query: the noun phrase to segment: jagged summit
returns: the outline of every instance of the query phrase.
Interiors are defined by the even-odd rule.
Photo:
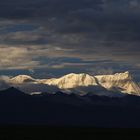
[[[111,80],[115,80],[113,81],[118,80],[129,80],[127,79],[132,80],[133,79],[132,76],[129,71],[127,71],[123,73],[117,73],[110,75],[98,75],[94,77],[100,78],[104,78],[102,77],[109,78],[107,79],[114,78]]]
[[[127,79],[133,79],[132,76],[129,71],[127,71],[123,73],[117,73],[113,75],[123,80],[124,78],[124,80]]]
[[[79,74],[71,73],[69,74],[68,74],[64,76],[57,79],[51,79],[46,81],[45,84],[53,85],[57,86],[62,89],[74,88],[78,86],[86,86],[93,85],[97,85],[96,79],[94,77],[84,73]]]
[[[117,73],[113,75],[101,75],[95,76],[97,79],[100,85],[109,90],[111,90],[115,88],[124,93],[133,94],[140,94],[140,89],[138,85],[139,84],[136,84],[133,80],[132,76],[131,75],[127,70],[126,72],[122,73]]]
[[[27,95],[27,94],[14,87],[10,87],[10,88],[0,91],[0,94],[3,95],[8,95],[10,97],[11,96],[15,97],[19,95],[19,96],[23,95]]]
[[[114,91],[114,89],[119,92],[131,94],[135,94],[139,95],[140,93],[140,89],[137,83],[134,82],[132,77],[130,73],[127,71],[123,73],[117,73],[110,75],[104,75],[90,76],[89,74],[83,73],[78,74],[74,73],[71,73],[59,78],[47,80],[45,83],[45,84],[58,86],[61,89],[68,89],[75,88],[80,86],[84,87],[91,86],[100,86],[105,88],[105,89]]]
[[[107,90],[115,91],[123,93],[131,94],[140,95],[140,88],[138,84],[134,81],[132,75],[128,72],[130,71],[127,71],[123,73],[117,73],[110,75],[102,75],[92,76],[88,74],[84,73],[77,74],[75,73],[71,73],[63,76],[59,78],[43,79],[35,79],[30,76],[26,75],[20,75],[13,78],[9,81],[13,84],[21,84],[30,82],[34,84],[39,84],[53,86],[57,87],[61,90],[69,90],[81,87],[87,87],[85,88],[92,86],[97,86],[105,88]],[[80,91],[79,89],[78,91]]]

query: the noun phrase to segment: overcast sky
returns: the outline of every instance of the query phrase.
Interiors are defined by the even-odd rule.
[[[116,72],[131,71],[136,77],[140,77],[140,4],[140,0],[1,0],[0,3],[0,75],[9,75],[28,74],[39,77],[51,77],[58,76],[72,72],[80,73],[81,72],[86,72],[90,74],[108,74]]]

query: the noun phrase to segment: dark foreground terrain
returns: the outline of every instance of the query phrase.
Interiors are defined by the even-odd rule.
[[[21,92],[14,88],[10,88],[4,91],[1,91],[0,96],[0,125],[9,125],[14,124],[14,125],[18,124],[23,125],[36,125],[61,126],[82,126],[86,127],[90,126],[95,127],[111,127],[128,128],[126,127],[135,128],[140,128],[140,97],[136,96],[132,96],[128,95],[120,98],[110,98],[110,97],[91,95],[93,96],[86,95],[82,97],[77,96],[73,94],[69,95],[59,92],[53,95],[51,94],[44,94],[31,96]]]

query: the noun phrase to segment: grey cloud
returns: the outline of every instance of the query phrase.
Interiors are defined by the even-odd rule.
[[[0,17],[7,18],[14,18],[18,19],[27,18],[37,17],[52,16],[64,15],[70,11],[73,10],[77,9],[81,9],[85,7],[90,7],[97,8],[98,6],[101,2],[101,0],[79,0],[81,1],[77,0],[78,1],[73,0],[69,1],[69,0],[33,0],[29,1],[25,0],[24,2],[21,0],[13,0],[12,2],[9,0],[3,0],[1,1],[0,12]]]
[[[10,81],[10,77],[4,75],[2,76],[1,74],[0,79],[0,90],[7,89],[9,86],[10,88],[9,79]]]
[[[54,93],[60,90],[60,89],[54,86],[52,86],[41,84],[26,83],[25,84],[19,85],[14,85],[15,87],[26,93],[30,93],[28,94],[32,93],[41,92],[42,93],[43,92],[50,93]]]
[[[2,0],[0,7],[0,15],[1,19],[0,24],[0,50],[1,48],[0,57],[0,67],[4,69],[21,69],[50,68],[72,68],[77,64],[83,71],[89,64],[89,60],[91,65],[96,61],[111,60],[115,63],[116,61],[125,66],[125,64],[129,65],[138,66],[140,57],[139,55],[140,49],[139,45],[140,41],[139,37],[140,35],[139,5],[140,1],[138,0],[76,0],[36,0],[32,1],[14,0],[11,3],[11,0]],[[11,52],[9,56],[7,56],[7,52]],[[112,64],[105,64],[109,67]],[[87,65],[83,66],[86,62]],[[71,61],[73,57],[74,61]]]

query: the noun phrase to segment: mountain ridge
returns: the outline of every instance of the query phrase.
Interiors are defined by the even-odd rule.
[[[108,91],[114,91],[123,93],[127,94],[131,94],[140,95],[140,88],[138,84],[133,80],[133,76],[127,71],[123,73],[117,73],[110,75],[98,75],[92,76],[88,74],[84,73],[77,74],[75,73],[71,73],[63,76],[59,78],[43,79],[35,79],[30,76],[26,75],[19,75],[10,79],[10,83],[14,85],[14,84],[18,85],[19,84],[27,84],[27,83],[47,85],[51,86],[55,86],[59,88],[61,90],[70,90],[76,89],[80,87],[87,87],[91,86],[96,87],[102,87],[106,89]],[[77,90],[80,92],[80,89]],[[82,90],[81,91],[82,93]]]

